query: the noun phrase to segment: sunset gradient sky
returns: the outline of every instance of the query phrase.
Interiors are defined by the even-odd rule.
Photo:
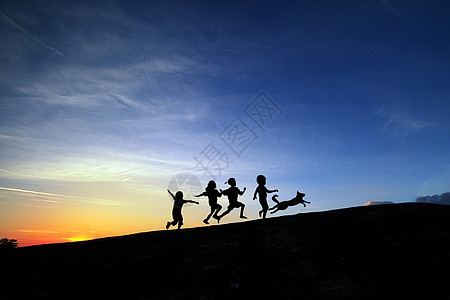
[[[0,1],[0,223],[0,237],[17,238],[20,246],[77,240],[162,229],[171,215],[172,203],[165,189],[178,185],[188,198],[214,177],[219,188],[226,188],[225,180],[235,176],[239,188],[247,187],[248,191],[241,199],[246,205],[246,215],[254,220],[260,207],[252,198],[257,174],[266,174],[268,189],[279,189],[279,199],[291,199],[299,189],[312,204],[306,208],[295,207],[277,215],[326,210],[361,205],[369,201],[410,202],[418,197],[449,192],[450,179],[450,4],[445,1],[174,1]],[[186,227],[200,226],[209,209],[206,198],[199,198],[201,205],[187,205],[183,209]],[[224,218],[224,223],[238,221],[237,210]],[[218,202],[226,207],[228,201],[222,197]]]

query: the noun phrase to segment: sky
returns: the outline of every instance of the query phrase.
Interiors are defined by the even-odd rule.
[[[209,180],[215,180],[219,189],[227,188],[226,180],[234,176],[240,189],[248,188],[240,200],[246,204],[245,214],[252,220],[257,218],[260,204],[253,199],[257,174],[265,174],[268,189],[278,189],[279,200],[289,200],[300,190],[311,204],[279,212],[269,217],[358,206],[370,202],[414,202],[416,198],[442,194],[450,191],[450,18],[450,4],[445,1],[175,1],[31,1],[0,1],[0,183],[0,236],[17,239],[20,246],[81,240],[163,229],[171,216],[172,202],[166,189],[183,191],[186,200],[202,192]],[[209,211],[207,198],[199,197],[200,205],[190,204],[183,206],[184,227],[206,226],[201,222]],[[222,219],[222,223],[239,221],[237,209]],[[228,200],[223,196],[218,202],[226,208]]]

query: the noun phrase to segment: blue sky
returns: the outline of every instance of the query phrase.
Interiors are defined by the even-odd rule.
[[[284,212],[315,211],[361,205],[369,201],[413,202],[416,197],[449,192],[450,172],[450,101],[450,37],[449,5],[444,1],[379,1],[239,1],[223,2],[201,1],[0,1],[0,30],[3,40],[0,46],[0,221],[7,234],[77,231],[89,237],[155,229],[170,216],[171,204],[165,190],[173,177],[183,172],[198,177],[203,187],[214,175],[220,188],[228,177],[236,177],[239,187],[246,186],[250,191],[242,198],[250,217],[256,217],[260,205],[251,199],[257,174],[266,174],[269,188],[279,188],[280,199],[289,199],[300,189],[312,203],[310,207]],[[237,117],[245,123],[255,138],[238,157],[220,137]],[[244,111],[262,91],[281,111],[267,119],[264,128],[259,127]],[[226,169],[206,176],[196,160],[211,142],[229,160]],[[199,208],[185,208],[186,225],[196,227],[209,210],[204,198]],[[75,213],[106,220],[103,225],[91,220],[81,229]],[[70,215],[74,222],[54,228],[43,220],[56,224]],[[30,215],[43,217],[26,222]]]

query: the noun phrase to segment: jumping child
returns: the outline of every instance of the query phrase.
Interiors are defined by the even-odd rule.
[[[172,197],[174,201],[174,203],[172,211],[173,221],[168,221],[166,225],[166,229],[169,229],[170,225],[174,226],[178,224],[178,229],[180,229],[183,224],[183,217],[181,213],[182,206],[186,203],[194,203],[198,205],[199,203],[200,202],[189,200],[184,200],[183,198],[183,194],[181,191],[177,191],[174,197],[170,190],[167,190]]]
[[[227,182],[225,182],[225,184],[227,183],[231,186],[229,188],[223,191],[221,190],[222,194],[228,196],[229,204],[226,211],[224,212],[219,216],[217,216],[217,220],[219,224],[221,218],[229,213],[235,208],[241,208],[240,214],[240,218],[246,219],[247,217],[243,214],[245,206],[246,205],[238,201],[237,200],[239,195],[243,195],[246,191],[246,187],[244,187],[243,191],[239,191],[241,190],[236,186],[236,180],[233,178],[229,178]]]
[[[222,193],[217,190],[215,181],[211,180],[210,180],[205,190],[202,194],[196,195],[195,196],[195,197],[206,196],[208,197],[209,207],[210,205],[211,210],[208,216],[202,221],[206,224],[209,224],[208,220],[212,217],[211,216],[215,219],[218,219],[218,214],[222,207],[221,205],[217,203],[217,198],[222,196]]]
[[[266,177],[263,175],[258,175],[256,179],[258,186],[255,190],[253,200],[256,200],[256,196],[258,193],[259,197],[259,201],[262,207],[262,211],[259,211],[259,215],[260,217],[262,216],[264,220],[266,217],[267,212],[269,208],[267,201],[267,193],[279,192],[277,191],[279,190],[268,190],[265,185],[266,183]]]

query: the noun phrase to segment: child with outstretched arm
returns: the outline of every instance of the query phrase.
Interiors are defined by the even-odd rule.
[[[205,224],[209,224],[208,220],[212,217],[211,216],[215,219],[218,219],[218,214],[222,207],[221,205],[217,203],[218,199],[218,197],[222,197],[222,193],[217,190],[216,187],[216,183],[214,180],[210,180],[205,190],[202,194],[196,195],[195,196],[195,197],[206,196],[208,197],[209,207],[210,205],[211,210],[209,214],[203,221]]]
[[[172,197],[174,201],[173,207],[172,211],[173,221],[168,221],[166,225],[166,229],[169,229],[170,225],[174,226],[178,224],[178,229],[180,229],[183,224],[183,217],[181,213],[182,206],[186,203],[194,203],[198,205],[199,203],[200,202],[189,200],[184,200],[183,198],[183,194],[181,191],[177,191],[175,195],[175,197],[170,190],[167,190]]]
[[[259,197],[259,201],[262,207],[262,211],[259,211],[259,216],[265,219],[266,217],[267,212],[269,208],[267,201],[267,194],[269,193],[278,192],[278,190],[268,190],[265,185],[266,183],[266,177],[263,175],[258,175],[256,179],[258,186],[255,190],[253,198],[253,200],[256,200],[257,193]]]

